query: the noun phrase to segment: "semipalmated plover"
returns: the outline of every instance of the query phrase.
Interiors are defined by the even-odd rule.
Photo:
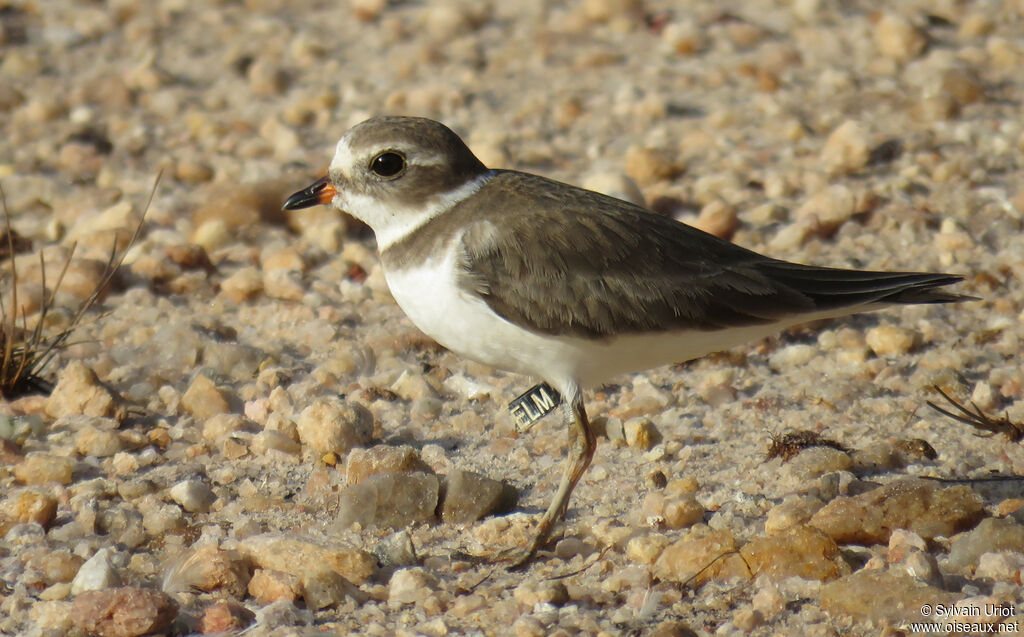
[[[434,120],[404,117],[378,117],[354,126],[339,140],[327,176],[288,198],[283,208],[293,210],[320,204],[334,205],[372,227],[393,297],[417,327],[448,349],[488,365],[542,379],[562,395],[569,428],[569,450],[563,478],[520,563],[528,561],[547,539],[594,454],[596,441],[583,404],[582,390],[621,375],[694,358],[766,336],[794,324],[875,309],[891,304],[943,303],[969,299],[935,289],[962,280],[951,274],[858,271],[802,265],[766,257],[634,204],[535,175],[485,167],[454,132]]]

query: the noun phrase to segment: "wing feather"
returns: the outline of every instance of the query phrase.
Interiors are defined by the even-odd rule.
[[[507,196],[530,199],[528,205],[497,218],[461,211],[468,228],[461,238],[459,285],[479,295],[497,314],[537,332],[597,338],[629,333],[683,329],[710,330],[766,323],[807,313],[877,303],[956,301],[965,298],[930,290],[956,281],[959,277],[941,274],[874,272],[813,267],[771,259],[629,203],[528,174],[507,171],[487,185],[500,199]]]

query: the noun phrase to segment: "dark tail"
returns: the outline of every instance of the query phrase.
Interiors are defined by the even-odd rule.
[[[763,265],[762,270],[774,280],[812,299],[816,307],[823,310],[872,304],[903,304],[948,303],[977,300],[975,297],[950,293],[937,289],[963,280],[963,276],[939,273],[891,272],[863,271],[809,266],[780,261],[773,261]]]

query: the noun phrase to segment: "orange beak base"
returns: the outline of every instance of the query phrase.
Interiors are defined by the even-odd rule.
[[[336,194],[336,190],[326,176],[319,179],[306,188],[295,193],[288,197],[282,206],[282,210],[295,210],[307,208],[317,205],[325,205],[330,204]]]

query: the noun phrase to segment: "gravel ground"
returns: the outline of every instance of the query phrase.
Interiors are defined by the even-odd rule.
[[[162,177],[141,229],[111,287],[47,370],[55,392],[0,401],[0,635],[192,633],[430,635],[910,634],[919,620],[1004,622],[1003,632],[1018,632],[1024,608],[1024,505],[1019,482],[991,477],[1024,475],[1024,450],[1013,435],[1024,421],[1022,216],[1024,208],[1024,4],[1020,0],[856,2],[830,0],[425,2],[0,0],[0,178],[14,230],[28,241],[18,258],[18,302],[35,325],[44,299],[39,253],[50,284],[76,245],[45,329],[59,330],[100,280],[112,243],[125,249],[159,173]],[[588,394],[588,411],[604,429],[594,464],[576,490],[560,540],[523,573],[478,560],[523,541],[558,481],[565,431],[553,416],[518,434],[505,405],[535,381],[476,365],[442,349],[411,327],[387,291],[369,230],[334,210],[279,211],[283,199],[321,174],[342,131],[369,116],[387,113],[429,116],[451,125],[488,166],[516,168],[646,201],[651,208],[778,258],[832,266],[943,271],[965,276],[955,290],[981,300],[950,306],[901,308],[795,329],[726,353],[628,378]],[[1009,432],[987,437],[924,406],[937,385],[1002,422]],[[802,431],[809,448],[800,452],[784,434]]]

